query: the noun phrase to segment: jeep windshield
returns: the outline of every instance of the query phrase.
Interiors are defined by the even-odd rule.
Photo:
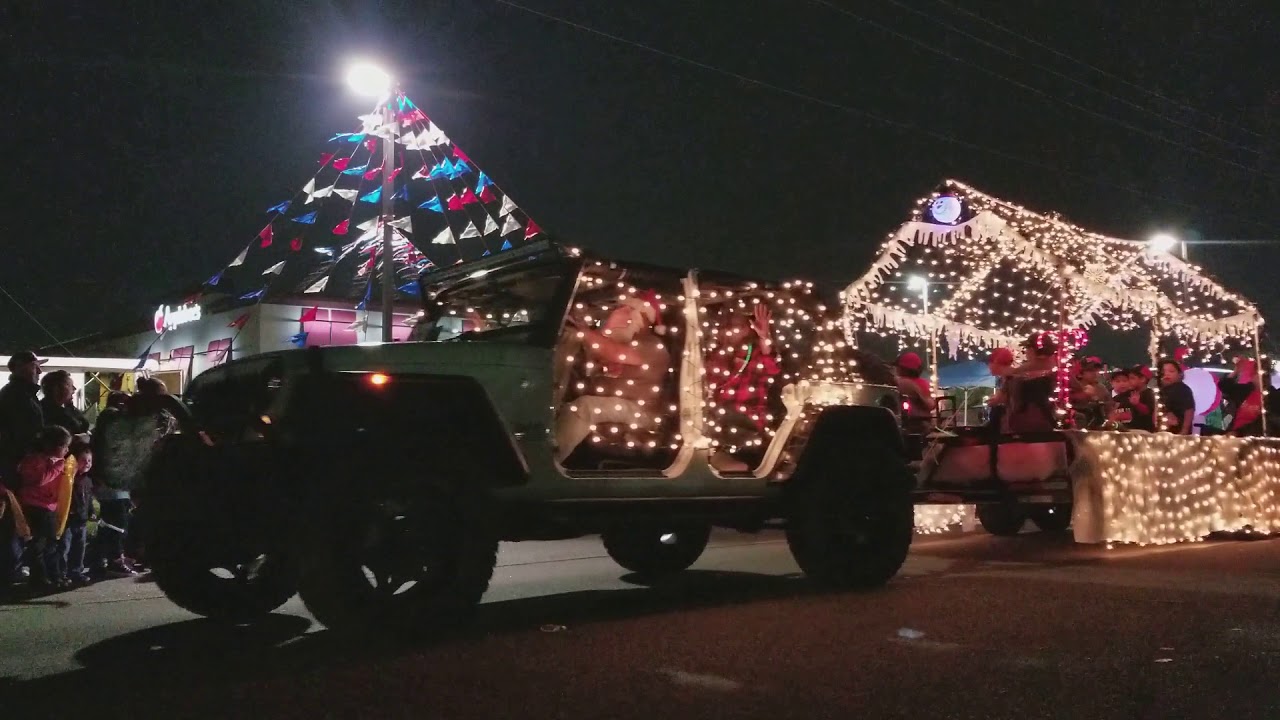
[[[574,264],[558,260],[475,272],[458,280],[428,290],[424,318],[411,334],[410,339],[420,341],[478,341],[522,344],[532,342],[548,328],[561,322],[564,309],[560,301],[567,295],[567,284],[574,280]]]

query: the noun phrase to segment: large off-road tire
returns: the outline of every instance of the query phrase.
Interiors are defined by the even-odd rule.
[[[491,501],[483,492],[463,488],[449,491],[420,489],[352,498],[339,494],[318,494],[314,501],[303,533],[299,592],[307,608],[319,621],[332,630],[373,632],[380,635],[429,637],[456,627],[473,613],[487,589],[495,567],[498,544]]]
[[[838,589],[867,589],[883,585],[895,575],[905,561],[914,533],[914,509],[910,494],[909,477],[903,460],[894,448],[867,445],[851,453],[831,446],[828,456],[804,466],[805,474],[797,478],[788,498],[787,541],[794,559],[807,576],[820,585]]]
[[[670,527],[654,525],[623,526],[609,530],[602,534],[602,540],[607,553],[621,566],[644,577],[659,577],[683,571],[692,565],[704,551],[709,541],[711,529],[709,525],[681,523]]]
[[[193,613],[214,619],[232,622],[247,622],[268,614],[282,605],[297,592],[296,567],[281,553],[262,554],[256,557],[203,559],[200,553],[172,554],[166,551],[158,552],[154,546],[148,551],[151,571],[157,585],[173,603]]]
[[[1043,532],[1064,532],[1071,524],[1071,506],[1067,504],[1056,504],[1058,505],[1037,506],[1028,509],[1027,514],[1029,519]]]
[[[1020,533],[1027,519],[1027,513],[1023,508],[1015,504],[1007,503],[978,505],[976,512],[977,517],[984,530],[993,535],[1003,537],[1013,536]]]

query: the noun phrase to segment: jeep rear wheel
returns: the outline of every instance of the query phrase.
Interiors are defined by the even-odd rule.
[[[846,467],[848,463],[837,460],[820,465],[816,474],[796,479],[801,483],[793,489],[786,531],[788,545],[795,560],[806,575],[821,585],[843,589],[865,589],[882,585],[894,576],[905,561],[913,537],[914,511],[905,470],[890,452],[868,448],[864,452],[870,456],[864,470]],[[895,476],[894,467],[902,471]]]
[[[602,541],[607,552],[621,567],[646,577],[657,577],[683,571],[695,563],[707,546],[711,529],[709,525],[693,524],[682,524],[674,526],[628,526],[612,529],[602,534]]]
[[[170,601],[193,613],[214,619],[235,622],[247,622],[268,614],[288,601],[296,593],[296,574],[291,563],[278,554],[264,554],[254,557],[199,560],[199,555],[178,556],[152,549],[149,559],[153,576],[157,585]]]
[[[984,530],[995,536],[1007,537],[1019,534],[1024,525],[1028,515],[1020,506],[1008,503],[978,505],[976,512],[977,517]]]
[[[487,589],[495,566],[498,541],[493,531],[488,497],[477,491],[460,490],[451,492],[415,492],[411,495],[380,495],[349,503],[318,496],[304,540],[306,551],[301,564],[299,591],[309,611],[329,629],[377,631],[386,634],[434,634],[455,626],[473,612]]]

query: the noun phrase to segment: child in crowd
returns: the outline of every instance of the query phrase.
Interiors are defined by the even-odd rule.
[[[89,474],[92,468],[93,459],[89,442],[80,436],[72,440],[69,453],[76,459],[76,473],[66,527],[60,543],[61,560],[60,565],[61,574],[69,579],[72,584],[88,584],[90,580],[88,571],[85,565],[87,525],[93,512],[93,482]]]
[[[62,478],[71,442],[71,434],[60,426],[47,426],[41,431],[34,448],[19,462],[18,473],[21,483],[17,494],[32,535],[30,547],[33,584],[43,589],[55,587],[67,587],[71,584],[59,574],[59,524],[58,509],[61,490],[59,484]]]

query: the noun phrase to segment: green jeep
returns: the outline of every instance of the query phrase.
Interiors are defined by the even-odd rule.
[[[175,603],[197,614],[240,621],[272,611],[297,592],[317,619],[329,627],[428,632],[454,624],[478,604],[492,577],[499,541],[566,539],[599,533],[609,554],[624,568],[651,579],[686,569],[698,559],[714,526],[748,532],[782,527],[797,564],[814,581],[835,588],[869,588],[888,582],[904,562],[913,534],[912,486],[896,416],[896,389],[863,382],[834,312],[823,306],[809,283],[758,282],[715,272],[680,270],[590,258],[575,249],[544,242],[419,278],[425,305],[410,342],[306,349],[245,357],[195,377],[184,397],[183,431],[165,439],[150,466],[144,499],[150,561],[157,584]]]

